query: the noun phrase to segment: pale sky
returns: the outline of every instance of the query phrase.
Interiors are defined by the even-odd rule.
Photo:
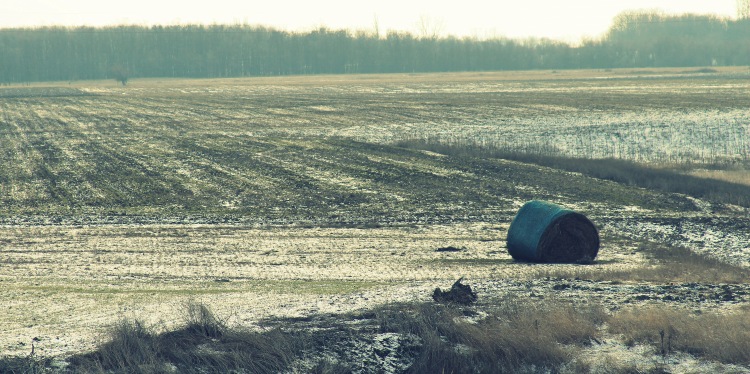
[[[502,36],[514,38],[539,37],[576,41],[583,37],[596,37],[604,33],[611,24],[613,17],[625,10],[659,10],[669,13],[705,13],[734,17],[736,13],[736,0],[488,0],[375,0],[367,1],[345,0],[266,0],[262,1],[244,0],[123,0],[115,2],[108,0],[0,0],[0,28],[49,25],[76,26],[80,25],[97,26],[116,24],[137,24],[141,25],[198,23],[203,24],[220,23],[262,25],[290,31],[308,31],[321,26],[334,29],[375,30],[376,19],[381,34],[391,31],[405,31],[420,34],[420,19],[431,29],[455,36],[475,36],[479,37]]]

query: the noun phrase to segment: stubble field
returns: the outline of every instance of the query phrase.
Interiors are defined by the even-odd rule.
[[[428,300],[434,287],[448,287],[461,276],[487,301],[500,294],[545,295],[604,303],[614,308],[664,303],[692,310],[747,310],[747,281],[679,272],[656,281],[638,271],[660,266],[647,249],[681,246],[741,269],[750,267],[750,221],[748,207],[641,187],[509,159],[441,153],[402,145],[413,142],[459,148],[467,147],[585,158],[614,157],[747,188],[750,142],[750,72],[745,68],[716,70],[584,71],[291,77],[212,80],[135,80],[125,88],[110,82],[77,82],[0,88],[0,354],[27,355],[33,342],[37,353],[62,357],[95,348],[110,324],[123,317],[143,319],[168,328],[179,323],[180,310],[192,299],[209,305],[235,323],[250,326],[263,319],[347,312],[395,301]],[[549,200],[585,213],[599,228],[603,246],[594,265],[533,265],[513,262],[505,249],[505,235],[516,210],[528,199]],[[560,287],[566,279],[573,283],[590,280],[599,286]],[[734,297],[727,298],[719,284],[730,283]],[[456,252],[435,251],[450,246],[462,249]]]

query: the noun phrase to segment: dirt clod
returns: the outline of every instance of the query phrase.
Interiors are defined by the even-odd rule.
[[[436,288],[433,293],[433,301],[440,303],[453,303],[467,305],[476,302],[478,297],[476,293],[472,290],[470,286],[462,284],[463,277],[460,278],[454,283],[449,291],[443,291],[439,288]]]
[[[435,251],[438,252],[459,252],[465,249],[463,248],[451,246],[446,246],[448,247],[441,247],[436,249]]]

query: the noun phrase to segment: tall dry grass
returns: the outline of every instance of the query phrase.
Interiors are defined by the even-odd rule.
[[[382,331],[415,334],[422,339],[423,345],[409,370],[410,373],[483,373],[516,372],[520,370],[548,370],[555,371],[562,365],[570,361],[575,354],[574,346],[586,345],[599,334],[598,327],[605,319],[603,309],[596,307],[578,308],[568,303],[554,302],[535,303],[508,297],[500,307],[490,311],[486,317],[477,320],[465,317],[463,309],[435,304],[411,304],[390,306],[377,312]]]
[[[750,186],[719,179],[709,179],[685,174],[682,170],[685,166],[675,166],[671,168],[658,168],[630,161],[612,158],[598,159],[575,158],[556,155],[556,151],[548,149],[535,149],[530,151],[484,147],[473,145],[448,145],[420,140],[402,140],[394,145],[406,148],[425,150],[450,155],[465,157],[490,157],[529,163],[583,174],[592,177],[664,192],[684,194],[718,203],[739,205],[745,207],[750,207]],[[734,168],[734,165],[726,165],[727,168]],[[723,165],[713,165],[715,169]]]
[[[750,170],[745,169],[735,170],[720,170],[699,169],[688,171],[687,174],[697,177],[702,178],[721,180],[728,182],[750,186]]]
[[[666,357],[680,351],[699,358],[738,365],[750,365],[750,307],[741,308],[729,313],[709,312],[698,314],[676,307],[631,308],[609,314],[601,305],[580,303],[576,304],[555,299],[531,300],[507,295],[490,306],[483,306],[480,313],[475,308],[431,303],[406,303],[386,305],[361,315],[374,324],[361,331],[349,324],[318,326],[307,333],[288,332],[275,328],[262,332],[252,332],[228,327],[205,306],[199,305],[189,308],[188,324],[177,330],[159,333],[137,321],[121,321],[113,327],[109,341],[93,352],[72,357],[66,372],[87,373],[189,373],[226,372],[275,373],[288,371],[296,361],[310,355],[323,357],[309,371],[313,373],[346,373],[352,370],[348,362],[332,361],[320,355],[340,342],[325,331],[346,331],[354,337],[375,327],[379,333],[413,334],[421,344],[408,347],[409,352],[401,352],[413,360],[407,373],[497,373],[501,372],[552,373],[602,372],[619,373],[645,372],[641,366],[618,362],[594,367],[579,358],[583,349],[605,338],[620,337],[625,345],[647,344]],[[38,358],[0,359],[0,370],[11,373],[53,373],[50,362]],[[665,365],[646,365],[649,373],[667,373]]]
[[[41,357],[31,353],[25,357],[4,357],[0,356],[0,373],[17,374],[43,374],[52,372],[51,368],[53,363],[53,358],[49,357]]]
[[[76,356],[71,359],[71,365],[76,371],[92,373],[104,373],[108,372],[123,373],[127,372],[134,373],[167,373],[170,369],[169,363],[161,357],[157,336],[153,330],[144,325],[141,321],[121,320],[113,326],[110,333],[111,339],[96,351],[87,355]]]
[[[750,279],[750,270],[742,267],[726,263],[710,257],[696,253],[684,247],[676,247],[650,242],[643,242],[638,246],[637,251],[643,253],[653,263],[649,266],[641,266],[632,269],[614,270],[605,270],[582,267],[546,271],[538,275],[553,278],[582,278],[597,281],[631,282],[636,281],[661,284],[676,283],[741,284]]]
[[[247,331],[239,328],[230,328],[207,307],[201,304],[187,304],[185,322],[183,328],[158,334],[155,327],[147,327],[141,321],[122,320],[111,329],[109,341],[103,344],[94,352],[70,357],[70,368],[73,372],[92,373],[204,373],[208,372],[223,373],[237,372],[270,373],[282,372],[297,356],[307,340],[302,334],[287,333],[277,329],[264,332]]]
[[[716,312],[697,314],[682,309],[652,307],[644,309],[638,308],[627,309],[616,314],[609,320],[609,331],[616,334],[623,334],[626,344],[644,343],[652,345],[665,356],[679,350],[700,357],[725,363],[748,365],[750,361],[750,308],[745,308],[725,313]]]

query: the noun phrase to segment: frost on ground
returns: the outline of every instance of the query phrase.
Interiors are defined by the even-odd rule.
[[[654,266],[638,248],[642,241],[687,248],[733,264],[750,267],[750,231],[746,208],[728,207],[682,195],[653,191],[529,164],[492,158],[460,157],[393,146],[400,141],[421,140],[456,145],[473,145],[583,157],[614,157],[650,163],[732,164],[739,176],[750,157],[750,101],[739,100],[750,88],[750,80],[719,74],[710,77],[660,76],[643,81],[623,72],[583,72],[496,73],[439,75],[354,76],[332,82],[323,76],[226,80],[141,80],[122,88],[111,82],[75,82],[69,87],[0,90],[0,206],[0,354],[28,356],[33,343],[36,354],[60,357],[93,349],[107,338],[107,327],[121,318],[136,318],[165,331],[182,324],[181,306],[190,301],[202,302],[233,323],[249,327],[263,320],[346,313],[398,301],[430,301],[434,288],[446,289],[463,276],[481,300],[508,293],[540,302],[548,298],[597,301],[612,307],[658,303],[694,310],[722,310],[748,304],[748,286],[693,283],[654,284],[632,281],[594,282],[576,275],[611,274]],[[512,261],[505,248],[505,233],[517,209],[530,199],[549,200],[584,213],[599,227],[603,245],[593,266],[526,264]],[[341,340],[352,344],[326,353],[331,360],[352,359],[396,373],[409,361],[399,350],[418,344],[411,336],[370,333]],[[654,356],[606,342],[597,347],[616,361]],[[667,363],[676,372],[696,361],[680,356]],[[450,245],[460,251],[437,252]],[[590,360],[606,369],[605,361]]]
[[[460,224],[455,225],[363,229],[329,228],[275,228],[257,229],[233,226],[197,225],[163,225],[71,227],[4,227],[2,232],[4,266],[0,268],[1,302],[4,312],[0,317],[0,346],[5,354],[28,355],[33,341],[37,354],[59,356],[89,350],[106,338],[107,327],[122,317],[140,319],[165,331],[182,324],[181,309],[190,300],[206,304],[233,323],[245,326],[273,318],[302,318],[359,311],[386,303],[430,300],[435,288],[446,289],[462,276],[487,304],[497,295],[511,294],[539,300],[549,297],[600,302],[605,305],[635,305],[657,302],[696,308],[719,308],[747,303],[750,290],[747,285],[659,285],[607,283],[578,280],[549,279],[550,273],[607,272],[638,268],[648,261],[629,246],[605,244],[595,264],[587,266],[515,263],[505,251],[503,237],[508,225]],[[351,343],[368,345],[355,351],[373,358],[372,364],[398,366],[404,362],[390,353],[396,343],[409,345],[408,337],[380,336],[354,339]],[[455,252],[435,251],[448,245],[463,249]],[[610,237],[607,228],[601,235]]]
[[[736,374],[745,373],[748,369],[742,366],[702,361],[689,354],[677,352],[667,355],[663,355],[652,347],[643,345],[627,346],[616,340],[607,340],[607,341],[595,343],[585,350],[577,360],[588,365],[593,373],[623,372],[623,368],[628,368],[637,373],[657,372],[676,373],[693,373]],[[570,371],[571,374],[576,371]]]
[[[745,267],[750,267],[750,219],[735,217],[685,217],[683,218],[642,218],[615,220],[608,221],[606,225],[608,229],[619,232],[630,237],[636,238],[688,248],[698,253],[702,253],[725,262]]]
[[[326,339],[332,340],[325,345],[327,350],[323,352],[318,351],[310,352],[292,365],[289,374],[300,374],[313,372],[313,368],[322,364],[337,365],[347,368],[348,372],[361,374],[372,373],[394,374],[406,372],[411,365],[415,356],[422,344],[421,340],[418,336],[411,334],[385,333],[374,333],[363,331],[353,335],[349,332],[337,334],[335,332],[326,334]]]
[[[179,306],[192,298],[203,302],[243,323],[271,316],[297,317],[318,313],[339,313],[388,302],[429,299],[436,287],[447,288],[462,276],[480,284],[494,280],[528,278],[552,269],[575,269],[575,265],[537,266],[513,262],[505,250],[503,236],[508,225],[463,224],[455,225],[370,229],[300,228],[253,229],[244,227],[204,225],[186,226],[179,225],[66,227],[6,227],[1,230],[3,246],[0,271],[0,283],[4,291],[0,296],[4,311],[0,320],[0,345],[6,353],[26,353],[33,338],[39,338],[38,352],[61,354],[91,348],[110,323],[122,317],[140,318],[169,327],[180,323]],[[632,269],[646,260],[629,254],[629,249],[607,248],[599,257],[602,262],[594,268]],[[435,252],[447,244],[466,249],[458,252]]]

